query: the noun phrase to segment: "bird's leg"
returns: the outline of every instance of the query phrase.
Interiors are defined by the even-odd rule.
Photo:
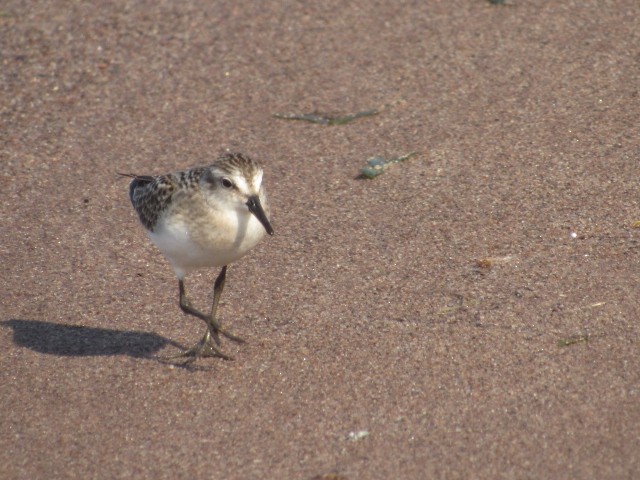
[[[234,358],[223,353],[211,343],[211,332],[207,329],[202,339],[192,347],[187,350],[176,355],[165,357],[167,359],[171,359],[189,357],[185,364],[189,364],[202,357],[214,357],[214,356],[222,358],[226,360],[232,360]]]
[[[186,292],[183,279],[179,279],[179,294],[180,292],[179,302],[181,309],[186,313],[201,319],[207,323],[207,329],[202,339],[192,347],[182,353],[169,357],[168,359],[186,357],[190,357],[186,363],[190,363],[201,357],[217,356],[229,360],[233,358],[221,352],[211,341],[212,336],[218,346],[220,343],[217,331],[209,326],[209,317],[191,306],[189,301],[186,296]]]
[[[187,298],[183,279],[179,279],[179,304],[182,311],[186,313],[194,316],[204,321],[209,327],[207,333],[205,337],[212,335],[217,345],[220,345],[219,335],[218,337],[219,326],[215,325],[211,329],[210,317],[204,314],[198,310],[191,306],[190,302]]]
[[[214,290],[213,301],[208,321],[208,324],[212,334],[216,338],[218,332],[222,334],[229,339],[238,343],[244,343],[244,340],[222,329],[218,322],[216,320],[217,307],[225,284],[227,266],[225,265],[220,272],[214,284]]]
[[[215,317],[220,298],[224,287],[226,276],[226,266],[223,267],[214,284],[214,297],[210,315],[206,315],[192,306],[186,294],[186,290],[183,279],[179,279],[179,305],[183,312],[201,319],[207,324],[207,330],[201,340],[191,348],[175,357],[192,357],[191,362],[200,357],[211,356],[218,356],[225,359],[232,359],[232,357],[224,354],[212,343],[212,338],[216,345],[220,345],[219,333],[222,334],[231,340],[242,344],[243,340],[229,333],[222,328],[216,320]]]

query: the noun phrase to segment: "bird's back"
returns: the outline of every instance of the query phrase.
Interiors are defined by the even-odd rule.
[[[169,205],[171,201],[171,198],[177,187],[174,180],[169,176],[143,176],[131,175],[133,179],[129,187],[129,194],[131,202],[138,215],[141,222],[148,230],[153,231],[160,216]]]
[[[138,215],[141,222],[148,230],[153,231],[162,213],[171,205],[173,195],[182,190],[188,190],[196,186],[207,167],[196,167],[187,170],[160,176],[149,176],[129,174],[123,174],[132,178],[129,189],[129,194],[131,202]]]

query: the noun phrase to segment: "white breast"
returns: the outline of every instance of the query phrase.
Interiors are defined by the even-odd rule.
[[[153,232],[149,232],[150,239],[158,247],[171,263],[179,279],[192,270],[205,267],[221,267],[239,259],[258,243],[265,233],[264,227],[249,211],[243,211],[227,210],[223,212],[217,211],[210,211],[205,215],[185,216],[175,212],[170,216],[160,220]]]

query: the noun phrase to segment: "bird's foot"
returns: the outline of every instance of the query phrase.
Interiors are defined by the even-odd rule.
[[[216,342],[219,346],[218,334],[221,334],[230,340],[239,344],[243,344],[247,342],[239,337],[232,334],[218,325],[216,326],[210,324],[210,330],[212,330],[211,334],[216,340]]]
[[[185,365],[191,364],[200,358],[217,357],[227,360],[232,360],[234,358],[224,353],[220,350],[212,343],[209,331],[208,330],[204,337],[200,341],[190,348],[178,354],[166,357],[163,359],[172,360],[183,358],[187,359],[182,363]]]

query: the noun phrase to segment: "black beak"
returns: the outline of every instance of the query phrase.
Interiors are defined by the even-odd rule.
[[[249,198],[246,204],[249,210],[262,224],[269,235],[273,235],[274,231],[265,213],[258,196],[254,195]]]

